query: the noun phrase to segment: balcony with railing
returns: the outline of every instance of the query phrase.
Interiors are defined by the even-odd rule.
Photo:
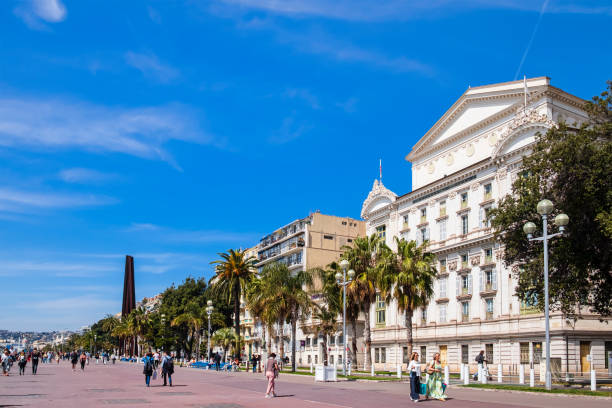
[[[464,322],[469,322],[470,319],[469,314],[462,314],[461,321]]]

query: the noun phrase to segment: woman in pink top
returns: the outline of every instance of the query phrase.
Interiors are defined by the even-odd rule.
[[[279,369],[276,360],[275,362],[275,357],[276,357],[275,353],[271,353],[266,363],[265,374],[268,380],[268,384],[266,393],[265,398],[271,398],[276,397],[275,390],[275,380],[278,376]]]

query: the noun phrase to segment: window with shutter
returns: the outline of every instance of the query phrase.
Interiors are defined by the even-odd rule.
[[[469,274],[468,277],[468,294],[472,294],[472,274]]]
[[[497,275],[496,270],[493,270],[492,273],[492,286],[493,290],[497,290]]]

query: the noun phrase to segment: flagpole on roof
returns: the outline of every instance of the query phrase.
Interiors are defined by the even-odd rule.
[[[379,179],[382,184],[382,159],[379,159]]]
[[[524,75],[524,112],[526,112],[527,102],[527,96],[528,90],[527,86],[526,75]]]

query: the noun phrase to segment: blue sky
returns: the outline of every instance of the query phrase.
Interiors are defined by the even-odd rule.
[[[600,92],[611,73],[612,59],[608,28],[612,22],[612,4],[602,1],[426,0],[286,0],[145,1],[8,0],[0,10],[0,276],[4,281],[0,329],[74,329],[120,310],[124,254],[135,256],[137,298],[151,296],[189,275],[210,277],[216,252],[251,245],[272,229],[318,209],[325,213],[356,217],[378,171],[378,159],[382,158],[384,184],[399,194],[410,191],[410,168],[402,157],[467,87],[534,76],[550,75],[552,84],[586,99]]]

